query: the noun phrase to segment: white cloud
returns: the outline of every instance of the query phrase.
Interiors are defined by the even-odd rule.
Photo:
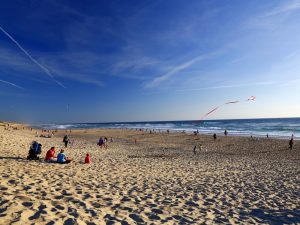
[[[146,88],[153,88],[158,86],[165,81],[169,80],[172,77],[181,71],[186,69],[199,62],[205,60],[210,59],[221,54],[224,51],[216,51],[214,52],[213,52],[201,55],[194,58],[175,67],[166,73],[152,80],[145,85]]]
[[[179,92],[196,91],[211,90],[218,89],[237,88],[247,87],[264,86],[283,86],[298,85],[298,84],[300,81],[300,79],[290,79],[292,80],[273,81],[267,81],[253,82],[249,82],[241,84],[232,84],[224,85],[210,86],[197,88],[183,89],[179,89],[175,91]]]
[[[292,12],[300,9],[300,0],[294,0],[290,1],[285,1],[284,4],[283,4],[272,9],[264,14],[264,16],[268,17],[271,16],[275,16],[280,14]]]

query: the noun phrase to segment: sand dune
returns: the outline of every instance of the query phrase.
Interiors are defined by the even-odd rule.
[[[218,223],[235,224],[269,224],[300,223],[300,149],[296,142],[294,150],[289,150],[287,141],[267,139],[254,140],[238,137],[219,137],[215,142],[211,136],[197,136],[177,133],[169,134],[148,134],[136,131],[116,130],[102,130],[74,131],[69,135],[74,141],[73,145],[65,149],[66,154],[74,159],[73,163],[63,165],[38,161],[26,161],[29,145],[33,139],[43,143],[43,158],[50,146],[55,146],[57,151],[63,147],[62,137],[64,132],[56,133],[53,138],[35,138],[35,131],[23,130],[6,130],[0,126],[0,169],[1,177],[0,188],[0,224],[164,224],[214,224]],[[100,148],[96,145],[99,136],[113,137],[114,142],[110,143],[108,149]],[[84,157],[87,152],[91,154],[92,164],[83,164]],[[202,144],[202,149],[193,154],[193,146]]]

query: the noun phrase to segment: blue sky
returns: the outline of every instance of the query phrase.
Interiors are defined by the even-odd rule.
[[[9,1],[0,1],[0,120],[20,121],[31,123],[137,121],[160,120],[196,120],[216,106],[230,100],[242,100],[237,104],[225,105],[206,119],[285,117],[300,117],[300,45],[300,0],[263,1],[259,0],[230,0],[203,1],[199,0],[103,1],[57,1],[53,0]],[[257,96],[256,102],[243,101],[252,95]]]

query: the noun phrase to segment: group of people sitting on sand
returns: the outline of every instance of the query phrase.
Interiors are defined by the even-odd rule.
[[[59,154],[56,157],[55,154],[55,147],[51,147],[47,152],[46,154],[45,161],[51,163],[55,163],[66,164],[72,162],[72,159],[66,156],[63,149],[61,149]],[[91,163],[91,160],[90,155],[88,152],[85,157],[84,163]]]
[[[47,152],[45,157],[45,161],[49,163],[55,163],[66,164],[72,162],[72,159],[66,156],[65,152],[64,154],[64,149],[61,149],[59,153],[55,157],[56,150],[55,152],[55,147],[51,147]],[[40,157],[37,155],[40,155],[42,152],[42,145],[36,141],[33,141],[31,144],[30,149],[28,153],[27,159],[30,160],[40,160]],[[84,163],[91,163],[91,159],[89,153],[87,153],[85,157]],[[63,141],[65,145],[66,148],[69,142],[69,138],[66,134],[66,136],[64,136]]]
[[[64,164],[69,163],[73,160],[69,158],[65,155],[65,154],[63,149],[61,149],[59,154],[56,157],[55,154],[55,147],[51,147],[47,152],[46,154],[45,161],[51,163],[59,163]]]

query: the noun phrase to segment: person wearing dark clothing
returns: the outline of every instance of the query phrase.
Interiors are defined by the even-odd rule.
[[[35,152],[35,150],[34,149],[30,149],[29,152],[28,156],[27,157],[28,160],[39,160],[39,158]]]
[[[218,139],[217,138],[217,136],[215,132],[213,135],[214,140]]]
[[[68,135],[65,135],[63,139],[63,141],[65,145],[66,148],[67,146],[70,141]]]
[[[30,160],[39,160],[39,159],[38,155],[41,154],[42,150],[42,148],[41,150],[42,145],[35,141],[33,141],[30,147],[30,149],[28,153],[27,159]]]
[[[225,136],[229,135],[228,134],[227,130],[225,130],[224,133]]]
[[[294,139],[292,137],[289,142],[289,149],[293,149],[294,141]]]

